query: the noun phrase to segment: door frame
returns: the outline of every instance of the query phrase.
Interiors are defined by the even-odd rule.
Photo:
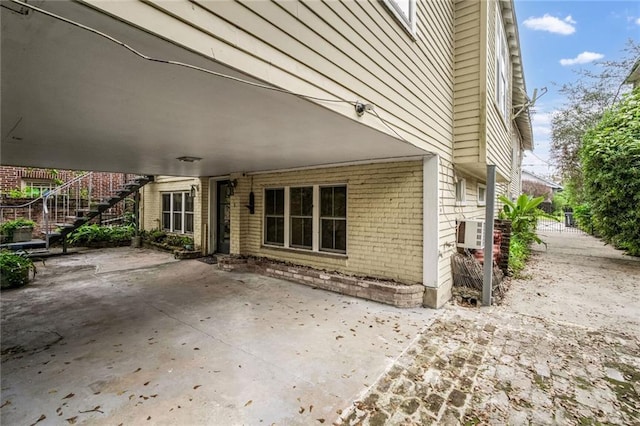
[[[217,206],[217,182],[222,181],[230,180],[229,174],[224,176],[209,177],[209,188],[208,219],[208,224],[209,230],[208,235],[209,243],[208,247],[209,247],[208,254],[213,254],[218,251],[217,242],[217,221],[218,217]]]

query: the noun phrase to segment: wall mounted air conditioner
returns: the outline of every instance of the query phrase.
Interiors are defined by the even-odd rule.
[[[464,220],[459,223],[457,234],[457,246],[460,247],[470,249],[484,249],[484,220]]]

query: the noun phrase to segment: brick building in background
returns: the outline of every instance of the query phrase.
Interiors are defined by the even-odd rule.
[[[47,169],[26,167],[4,166],[0,166],[0,196],[3,202],[8,199],[26,199],[37,198],[46,190],[52,189],[70,180],[79,176],[84,172],[80,171]],[[108,194],[124,184],[128,178],[127,174],[119,173],[93,172],[91,179],[92,191],[96,194]]]
[[[13,166],[0,166],[0,222],[21,217],[36,221],[36,233],[41,229],[43,218],[43,202],[36,200],[46,192],[88,173],[83,171],[61,170]],[[60,211],[65,210],[69,216],[78,215],[78,210],[88,209],[90,203],[94,203],[109,197],[126,183],[133,175],[119,173],[93,172],[56,196],[50,202],[58,205]],[[124,203],[119,203],[98,219],[104,221],[121,218],[128,206]],[[59,217],[57,221],[63,221],[64,217]]]

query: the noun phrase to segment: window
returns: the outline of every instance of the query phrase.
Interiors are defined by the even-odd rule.
[[[265,243],[269,244],[284,245],[284,206],[285,202],[284,193],[284,189],[267,189],[265,192]]]
[[[316,185],[314,186],[275,188],[265,189],[265,208],[264,243],[268,245],[276,245],[291,248],[308,250],[316,252],[323,251],[335,253],[346,253],[347,237],[347,189],[345,185],[324,186]]]
[[[509,110],[509,92],[510,88],[508,76],[509,76],[509,62],[510,58],[508,45],[500,10],[498,10],[496,17],[496,98],[496,102],[501,113],[506,122],[510,119]]]
[[[477,187],[477,204],[480,205],[485,205],[486,203],[486,185],[482,184],[478,184]]]
[[[193,233],[194,227],[194,197],[188,192],[162,193],[162,228],[167,231],[177,233]]]
[[[416,0],[384,0],[384,4],[391,10],[394,15],[412,35],[415,35],[416,29]]]
[[[321,236],[321,250],[340,252],[346,252],[346,187],[341,186],[339,187],[322,187],[320,197],[320,205],[321,214],[320,218]]]
[[[301,188],[290,188],[290,245],[293,247],[312,249],[312,233],[313,211],[313,187],[305,187]]]
[[[464,179],[458,179],[455,184],[455,198],[456,204],[464,205],[466,201],[466,180]]]
[[[28,198],[37,198],[45,194],[46,192],[55,188],[56,184],[52,181],[22,180],[22,195]]]

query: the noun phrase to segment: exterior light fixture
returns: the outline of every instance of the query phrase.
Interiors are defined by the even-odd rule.
[[[235,189],[238,183],[238,179],[234,179],[230,181],[227,188],[227,195],[229,196],[233,196],[235,193]]]
[[[202,158],[193,156],[182,156],[175,158],[179,161],[189,163],[193,163],[202,160]]]

